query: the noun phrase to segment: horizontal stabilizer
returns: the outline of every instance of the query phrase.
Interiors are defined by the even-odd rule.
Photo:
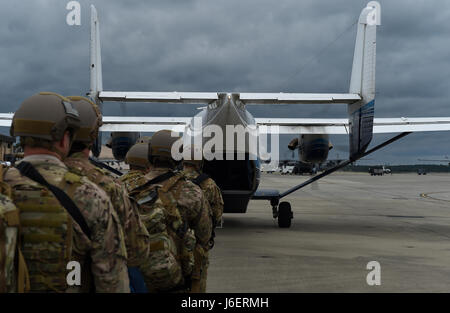
[[[336,94],[294,93],[228,93],[229,95],[233,95],[237,101],[239,100],[246,104],[284,104],[321,103],[325,104],[330,103],[340,103],[351,104],[361,100],[360,94]],[[208,104],[219,99],[221,94],[228,94],[226,93],[192,92],[130,92],[108,91],[101,91],[98,98],[103,101],[143,102],[181,103],[204,104]]]
[[[330,103],[340,103],[349,104],[354,103],[361,100],[360,94],[329,94],[325,93],[321,94],[307,93],[240,93],[239,99],[247,104],[261,104],[265,103],[270,104],[278,104],[276,103],[285,104],[289,104],[290,103],[297,104],[306,103],[304,104],[313,103],[321,103],[325,104]]]
[[[122,92],[108,91],[104,91],[99,93],[99,99],[103,101],[113,101],[136,102],[156,102],[179,103],[206,104],[219,99],[218,93],[196,92]]]

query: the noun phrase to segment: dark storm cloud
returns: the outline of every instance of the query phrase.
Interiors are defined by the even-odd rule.
[[[85,94],[89,88],[89,6],[92,2],[99,11],[102,48],[104,88],[110,90],[173,91],[344,92],[348,91],[356,30],[356,26],[351,27],[368,1],[357,0],[319,1],[274,0],[218,1],[195,0],[161,1],[130,0],[124,1],[104,0],[80,1],[82,9],[82,26],[66,26],[66,1],[56,0],[16,1],[6,0],[1,3],[0,18],[0,87],[0,111],[14,111],[25,97],[42,90],[50,90],[65,94]],[[382,25],[378,31],[376,117],[424,116],[450,116],[449,86],[450,60],[449,37],[450,3],[444,0],[426,1],[382,1]],[[415,134],[375,156],[380,159],[398,162],[424,155],[445,155],[449,147],[446,133]],[[273,107],[253,106],[248,109],[257,117],[346,117],[346,107],[319,106],[311,107],[302,105]],[[127,115],[184,116],[196,113],[196,106],[184,105],[170,105],[128,104]],[[120,104],[109,104],[105,106],[105,114],[121,114]],[[345,147],[347,140],[344,136],[333,136],[333,142]],[[385,136],[376,136],[374,142],[381,141]],[[287,138],[281,140],[284,147]]]

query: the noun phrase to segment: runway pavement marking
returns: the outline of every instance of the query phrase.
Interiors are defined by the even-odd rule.
[[[434,194],[449,193],[448,191],[440,191],[442,192],[437,192],[421,193],[420,195],[422,198],[429,199],[433,200],[446,202],[450,202],[450,200],[445,199],[441,199],[430,196],[430,194]]]

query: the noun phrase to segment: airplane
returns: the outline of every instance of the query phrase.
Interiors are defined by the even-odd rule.
[[[97,12],[94,6],[91,6],[90,65],[90,89],[88,96],[101,108],[107,102],[113,101],[126,102],[171,103],[201,104],[206,106],[195,117],[140,117],[104,116],[100,132],[112,132],[111,147],[115,156],[123,159],[126,152],[137,139],[140,132],[155,132],[164,128],[180,132],[185,136],[189,133],[202,133],[207,125],[216,125],[225,130],[227,125],[256,128],[259,136],[268,133],[297,135],[303,160],[321,163],[326,160],[330,147],[329,134],[344,134],[349,136],[349,159],[285,191],[258,189],[260,181],[260,155],[252,155],[247,143],[243,152],[235,149],[216,151],[225,155],[243,153],[245,158],[236,160],[224,159],[205,160],[203,169],[220,187],[224,200],[224,213],[246,213],[249,200],[266,200],[270,202],[273,218],[278,219],[278,226],[282,228],[290,228],[293,215],[290,203],[282,200],[292,193],[414,132],[446,131],[450,130],[450,117],[424,118],[374,118],[375,93],[376,45],[376,29],[381,23],[381,5],[375,1],[370,1],[359,15],[349,91],[344,93],[271,93],[215,92],[153,92],[109,91],[103,89],[99,23]],[[348,119],[320,118],[255,118],[247,111],[246,107],[253,104],[263,105],[294,104],[327,104],[348,105]],[[368,150],[374,133],[400,133],[390,139]],[[0,114],[0,126],[10,126],[13,114]],[[101,146],[101,137],[93,149],[94,155],[98,156]],[[195,123],[199,118],[202,122],[203,127],[197,128]]]

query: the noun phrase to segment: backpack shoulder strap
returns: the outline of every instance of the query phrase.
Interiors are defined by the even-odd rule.
[[[22,175],[27,177],[32,180],[44,186],[51,191],[60,203],[77,223],[88,238],[91,239],[91,232],[86,222],[79,209],[69,196],[65,192],[59,188],[47,182],[43,176],[36,170],[32,164],[28,162],[22,161],[16,166]]]
[[[131,194],[134,195],[138,194],[142,192],[148,187],[165,181],[171,178],[177,174],[173,173],[175,172],[169,171],[156,177],[152,179],[144,184],[133,190]],[[141,205],[145,203],[152,202],[153,202],[157,199],[158,195],[157,188],[152,188],[150,192],[144,197],[136,201],[140,205]]]
[[[200,186],[202,182],[209,178],[210,178],[208,174],[204,173],[201,174],[195,178],[191,180],[194,183],[199,186]]]
[[[151,185],[158,184],[165,181],[174,176],[175,176],[175,173],[171,171],[169,171],[167,172],[162,174],[154,178],[147,182],[143,185],[138,188],[138,189],[145,188]]]

